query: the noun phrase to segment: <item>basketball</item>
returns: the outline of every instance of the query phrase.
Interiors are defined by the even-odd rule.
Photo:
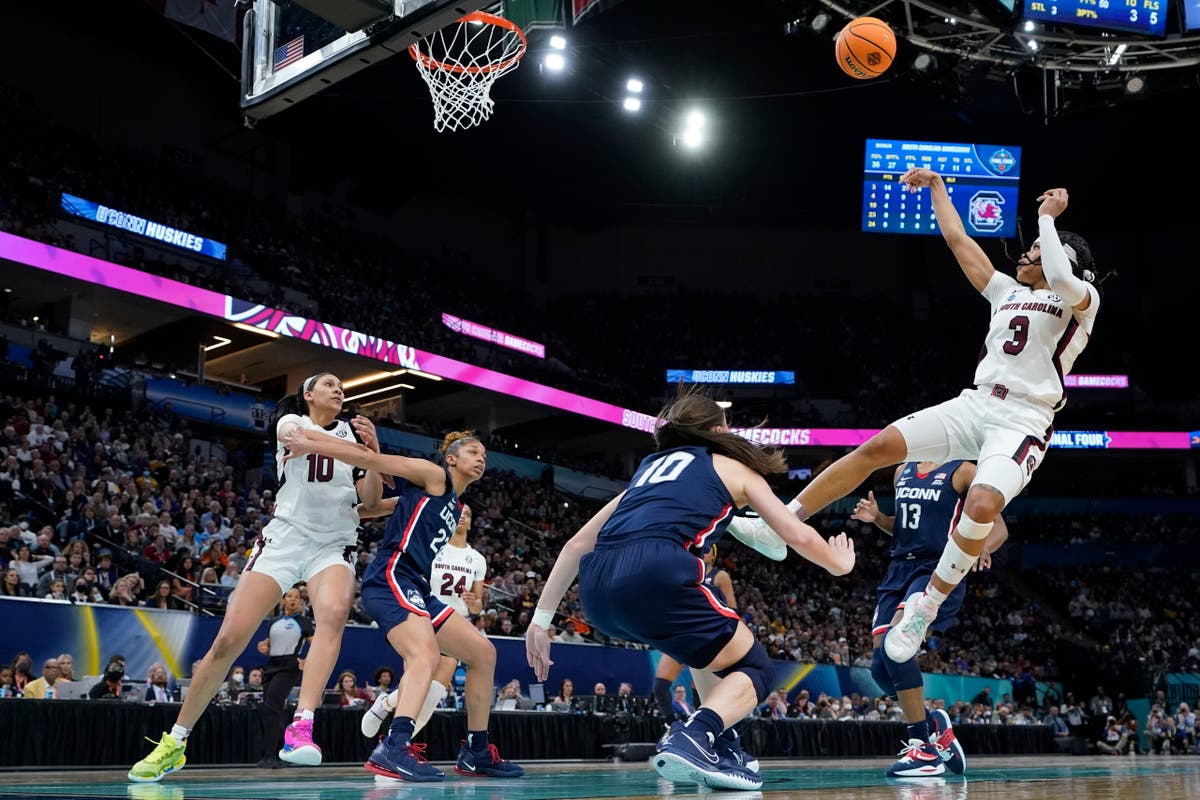
[[[838,65],[846,74],[856,79],[865,80],[879,77],[891,67],[896,51],[896,38],[890,26],[882,20],[872,17],[860,17],[851,20],[839,33],[836,39],[835,53]]]

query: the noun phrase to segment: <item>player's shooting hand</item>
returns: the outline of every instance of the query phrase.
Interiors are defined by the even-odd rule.
[[[539,626],[531,624],[528,628],[525,636],[526,644],[527,659],[539,682],[543,682],[548,678],[549,668],[554,662],[549,658],[549,654],[551,642],[547,631]]]
[[[832,557],[832,564],[826,569],[835,576],[845,575],[853,569],[856,559],[853,541],[843,532],[827,540]]]
[[[1038,197],[1039,204],[1038,213],[1039,216],[1046,215],[1056,218],[1068,207],[1068,191],[1064,188],[1054,188],[1046,191]]]
[[[972,571],[977,572],[987,571],[991,568],[992,564],[991,554],[985,551],[981,555],[975,564],[972,568]]]
[[[874,498],[873,491],[868,491],[868,498],[860,498],[855,507],[850,518],[867,523],[875,523],[879,515],[879,508],[876,499]]]
[[[910,168],[899,178],[899,182],[906,187],[910,193],[916,193],[919,189],[931,186],[938,176],[934,171],[924,168]]]

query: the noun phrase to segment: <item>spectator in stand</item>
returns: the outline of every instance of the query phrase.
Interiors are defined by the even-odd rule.
[[[165,610],[175,610],[180,608],[179,602],[172,593],[171,582],[164,579],[157,583],[153,592],[147,599],[144,604],[147,608],[155,608]]]
[[[695,709],[688,701],[687,694],[687,687],[680,685],[676,685],[673,690],[673,697],[671,707],[671,712],[679,719],[686,719],[691,716]]]
[[[171,580],[172,594],[180,603],[182,607],[192,608],[195,601],[195,587],[198,577],[195,559],[189,554],[184,554],[178,561],[173,571],[176,575]]]
[[[110,604],[132,607],[142,605],[141,595],[144,589],[144,584],[140,576],[134,572],[119,578],[114,584],[109,596]]]
[[[0,597],[26,597],[30,596],[28,590],[22,582],[19,570],[15,566],[11,566],[4,570],[3,578],[0,584]]]
[[[976,694],[972,700],[972,704],[981,704],[989,708],[993,708],[995,706],[991,696],[991,691],[990,687],[984,686],[978,694]]]
[[[1043,724],[1049,725],[1054,736],[1058,739],[1069,737],[1071,734],[1065,719],[1060,714],[1058,706],[1051,706],[1046,716],[1043,720]]]
[[[73,669],[74,665],[74,660],[72,655],[68,653],[62,653],[57,658],[59,669],[59,680],[68,682],[76,680]]]
[[[69,595],[67,593],[64,581],[58,578],[51,580],[50,589],[45,596],[44,599],[49,601],[67,603],[71,602]]]
[[[1130,743],[1130,733],[1121,726],[1116,717],[1108,716],[1105,728],[1095,746],[1100,752],[1110,755],[1123,755]]]
[[[781,695],[779,691],[774,691],[769,693],[765,701],[759,708],[759,715],[761,718],[774,719],[783,719],[787,717],[787,712],[788,704],[786,698],[786,694]]]
[[[369,706],[373,701],[371,694],[368,690],[357,685],[355,673],[350,670],[343,670],[338,677],[339,706]]]
[[[386,695],[392,691],[395,683],[395,679],[393,671],[390,667],[380,666],[375,671],[373,675],[373,686],[368,687],[373,696],[373,699]]]
[[[1175,714],[1175,720],[1178,733],[1178,738],[1182,741],[1184,748],[1188,751],[1196,745],[1196,732],[1197,716],[1190,708],[1187,703],[1180,703]]]
[[[19,696],[13,682],[13,668],[8,665],[0,665],[0,699],[11,698]]]
[[[23,542],[17,545],[16,558],[9,564],[17,569],[21,577],[21,582],[29,596],[44,597],[45,591],[39,592],[40,577],[43,571],[48,570],[55,560],[54,556],[48,555],[33,559],[30,546]],[[62,565],[65,569],[65,558]]]
[[[108,548],[102,548],[96,552],[97,563],[96,565],[97,585],[100,591],[106,594],[110,592],[119,575],[118,570],[113,562],[112,553]]]
[[[43,662],[43,672],[39,678],[30,681],[25,685],[22,697],[36,699],[54,699],[56,692],[55,685],[59,679],[59,667],[57,659],[51,657]]]

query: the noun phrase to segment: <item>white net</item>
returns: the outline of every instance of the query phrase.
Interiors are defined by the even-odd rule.
[[[491,87],[499,77],[516,68],[526,49],[526,40],[522,31],[514,23],[484,12],[475,12],[413,44],[409,49],[422,77],[429,88],[434,107],[434,127],[437,132],[460,130],[474,126],[490,118],[495,104],[490,95]]]

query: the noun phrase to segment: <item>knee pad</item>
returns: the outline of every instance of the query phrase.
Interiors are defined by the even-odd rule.
[[[972,519],[964,512],[960,518],[956,526],[955,530],[965,539],[976,541],[983,540],[987,538],[994,525],[992,522],[986,523],[979,523]]]
[[[893,661],[881,648],[881,652],[893,686],[897,694],[901,691],[923,687],[923,678],[919,666],[915,657],[901,663]]]
[[[892,698],[897,698],[897,693],[891,675],[886,662],[887,658],[882,646],[874,650],[870,671],[871,676],[885,695]]]
[[[755,689],[757,702],[762,703],[771,691],[775,675],[774,666],[761,642],[755,641],[751,648],[740,661],[725,669],[713,672],[720,678],[724,678],[735,672],[742,672],[750,679]]]

